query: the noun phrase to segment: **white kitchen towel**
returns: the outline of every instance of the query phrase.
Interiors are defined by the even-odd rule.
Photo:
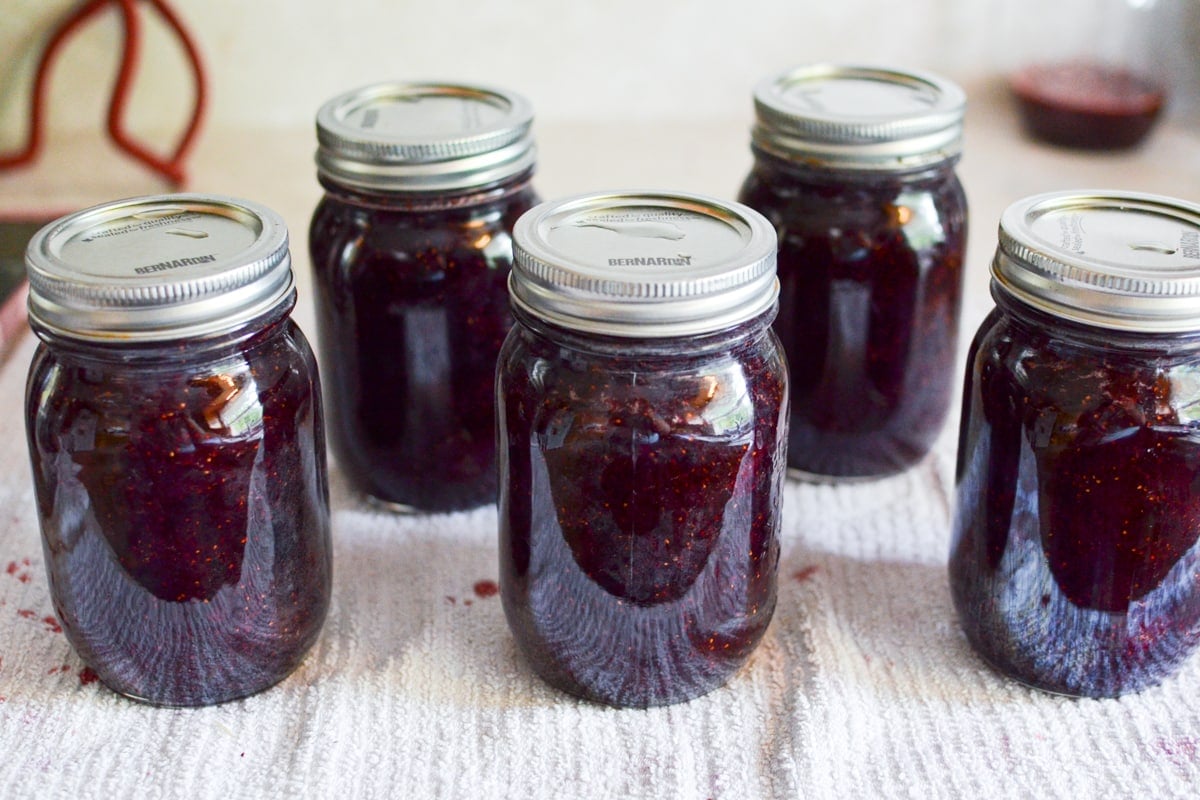
[[[0,374],[0,733],[0,798],[460,798],[474,800],[505,798],[976,798],[1197,797],[1200,785],[1200,657],[1162,686],[1121,700],[1076,700],[1051,696],[1002,679],[972,654],[953,616],[946,577],[954,441],[949,428],[931,458],[905,476],[841,487],[790,484],[786,490],[779,605],[761,647],[728,685],[690,703],[652,710],[613,710],[573,699],[543,685],[517,654],[496,595],[496,510],[410,518],[377,511],[351,494],[333,469],[335,580],[331,615],[318,643],[296,674],[258,696],[216,707],[185,710],[147,707],[109,692],[82,666],[57,626],[47,589],[24,438],[20,396],[33,341],[27,338]]]

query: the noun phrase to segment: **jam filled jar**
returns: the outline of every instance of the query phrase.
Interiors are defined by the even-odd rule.
[[[957,506],[949,570],[951,587],[960,622],[974,648],[1001,673],[1031,685],[1062,694],[1108,698],[1152,686],[1173,673],[1200,642],[1200,306],[1200,206],[1151,195],[1065,192],[1038,196],[1015,203],[1002,214],[999,244],[992,267],[994,307],[971,344],[967,369],[957,471]]]
[[[766,216],[778,230],[779,313],[773,325],[786,350],[793,384],[788,465],[795,476],[827,480],[879,477],[900,472],[924,458],[944,425],[953,388],[967,218],[965,195],[953,169],[960,152],[964,95],[956,86],[935,76],[866,67],[820,65],[797,68],[763,81],[754,89],[757,120],[753,133],[754,166],[738,198]]]
[[[170,706],[200,706],[240,698],[268,688],[291,673],[317,638],[329,605],[331,585],[330,517],[321,405],[315,356],[290,316],[295,298],[286,227],[274,212],[244,201],[205,195],[177,195],[130,199],[84,210],[46,226],[31,240],[27,253],[30,323],[41,340],[31,364],[26,397],[28,442],[52,600],[63,631],[80,657],[109,688],[135,699]]]
[[[1168,86],[1172,72],[1181,72],[1182,63],[1172,60],[1195,46],[1186,44],[1188,23],[1178,12],[1192,0],[1177,3],[1155,0],[1020,0],[1005,5],[1011,29],[1002,33],[1004,52],[1015,61],[1008,75],[1008,85],[1025,132],[1032,138],[1052,145],[1085,150],[1122,150],[1137,146],[1151,132],[1167,104]]]
[[[502,350],[497,374],[500,481],[500,587],[507,621],[528,662],[548,683],[569,693],[612,706],[646,707],[685,701],[722,685],[750,656],[772,618],[776,597],[781,492],[785,472],[787,368],[770,323],[776,311],[775,236],[767,221],[748,208],[693,194],[590,194],[538,206],[520,219],[514,234],[515,261],[510,286],[516,323]]]
[[[518,217],[537,201],[530,182],[535,159],[530,103],[514,93],[487,88],[438,84],[377,84],[331,99],[317,113],[318,174],[325,191],[311,221],[309,245],[315,279],[319,346],[336,464],[356,489],[396,511],[443,512],[477,507],[495,502],[494,377],[497,354],[512,322],[505,285],[512,262],[511,230]]]

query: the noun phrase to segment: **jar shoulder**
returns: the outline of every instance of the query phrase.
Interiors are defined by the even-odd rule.
[[[83,409],[132,417],[166,417],[182,410],[213,409],[226,405],[306,405],[315,397],[319,381],[316,359],[309,342],[294,321],[287,319],[262,336],[220,347],[206,348],[184,342],[139,349],[135,356],[81,350],[41,342],[31,362],[26,390],[28,416],[45,420],[72,415]]]
[[[743,336],[711,336],[657,340],[650,339],[624,340],[600,336],[590,340],[587,335],[565,335],[562,339],[534,331],[519,322],[510,331],[503,345],[500,361],[504,371],[520,373],[534,364],[538,375],[584,373],[621,380],[650,383],[659,377],[683,376],[725,370],[757,372],[770,369],[782,360],[782,346],[776,332],[766,323],[757,323]]]
[[[555,415],[565,409],[615,425],[647,423],[661,433],[741,430],[754,423],[766,408],[773,416],[788,403],[787,368],[777,337],[769,328],[751,340],[697,354],[680,345],[680,351],[639,354],[587,351],[563,346],[516,327],[511,331],[498,360],[497,380],[502,402],[525,409],[524,414],[540,420],[533,425],[552,425]]]
[[[411,232],[414,236],[425,232],[443,230],[447,231],[470,230],[475,232],[510,229],[520,215],[538,203],[539,197],[529,186],[502,197],[472,202],[455,202],[450,198],[439,204],[435,198],[409,202],[401,198],[357,198],[326,191],[318,202],[309,225],[310,242],[331,238],[365,235],[374,236],[396,235]]]
[[[988,397],[1010,397],[1031,417],[1057,411],[1078,415],[1098,412],[1105,408],[1119,409],[1144,422],[1189,421],[1194,414],[1200,421],[1200,341],[1193,337],[1132,338],[1102,331],[1082,332],[1076,329],[1047,327],[1028,322],[996,308],[984,321],[971,345],[970,360],[978,391]]]
[[[948,224],[966,224],[967,198],[962,183],[951,165],[915,173],[850,174],[819,170],[791,169],[759,163],[754,167],[741,186],[738,199],[764,214],[778,227],[782,224],[812,228],[827,227],[835,220],[841,225],[858,223],[867,226],[875,219],[942,221]]]
[[[512,259],[511,231],[518,218],[538,201],[532,190],[525,190],[499,200],[464,207],[434,211],[412,211],[355,204],[328,194],[320,201],[311,220],[308,239],[310,258],[319,285],[328,288],[367,279],[378,273],[381,280],[417,281],[417,285],[439,283],[454,275],[462,279],[508,267]]]

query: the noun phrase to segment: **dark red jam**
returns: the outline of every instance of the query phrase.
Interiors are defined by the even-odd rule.
[[[184,341],[145,345],[86,345],[53,338],[40,346],[32,364],[27,391],[28,434],[52,597],[61,626],[79,655],[103,682],[115,691],[160,705],[201,706],[243,697],[271,686],[292,672],[316,638],[326,615],[331,591],[330,519],[322,416],[314,355],[294,322],[276,312],[276,319],[258,333],[211,342]]]
[[[1051,692],[1098,697],[1114,696],[1152,686],[1174,672],[1200,641],[1200,418],[1194,410],[1200,398],[1200,340],[1195,336],[1117,335],[1049,319],[1007,300],[986,320],[971,347],[964,401],[958,469],[957,512],[950,567],[952,593],[965,633],[979,652],[1002,673]]]
[[[1153,127],[1164,104],[1164,91],[1152,83],[1126,70],[1093,63],[1069,62],[1028,66],[1011,76],[1010,82],[1025,128],[1033,137],[1051,144],[1079,149],[1112,150],[1131,148],[1141,142]]]
[[[330,404],[331,441],[337,463],[355,487],[380,501],[424,511],[454,511],[495,502],[496,482],[494,374],[497,354],[511,324],[506,283],[512,259],[510,231],[517,218],[536,201],[527,174],[498,188],[454,197],[353,193],[329,183],[311,223],[309,243],[315,277],[318,336],[326,397]]]
[[[567,333],[520,316],[499,362],[501,594],[510,627],[532,667],[552,686],[591,700],[616,706],[648,707],[688,700],[722,685],[743,664],[764,633],[775,607],[780,495],[785,468],[780,457],[786,432],[786,374],[777,342],[767,329],[769,314],[721,334],[649,343]]]
[[[962,261],[967,230],[966,199],[950,162],[913,173],[834,171],[791,164],[756,149],[755,165],[738,198],[767,217],[779,232],[778,275],[781,286],[779,314],[773,325],[787,354],[792,392],[788,466],[803,473],[834,478],[875,477],[900,472],[924,458],[945,423],[952,389],[962,289]]]

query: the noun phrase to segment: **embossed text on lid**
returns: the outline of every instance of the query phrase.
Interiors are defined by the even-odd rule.
[[[388,191],[436,191],[483,186],[531,169],[535,156],[531,128],[533,113],[529,102],[514,92],[486,87],[436,83],[392,83],[377,83],[339,95],[324,104],[317,113],[318,171],[336,181],[360,188]]]
[[[1029,197],[1012,204],[1002,215],[992,274],[1002,289],[1028,304],[1059,317],[1106,328],[1148,332],[1200,331],[1200,205],[1157,195],[1105,190],[1055,192]]]
[[[961,153],[965,93],[954,83],[929,73],[870,66],[816,64],[794,68],[761,81],[754,90],[756,114],[753,141],[756,146],[783,158],[797,158],[841,168],[889,170],[906,169],[946,160]]]
[[[514,302],[526,311],[558,325],[582,331],[621,336],[667,337],[719,331],[759,315],[774,305],[778,291],[775,270],[776,233],[767,220],[747,206],[694,194],[650,192],[588,194],[542,204],[522,215],[514,231],[514,265],[509,287]]]
[[[32,324],[60,335],[78,338],[159,340],[209,335],[232,330],[290,298],[293,286],[286,225],[274,211],[247,201],[211,195],[181,194],[136,198],[104,204],[72,214],[47,225],[31,239],[25,256],[30,282],[29,309]]]

